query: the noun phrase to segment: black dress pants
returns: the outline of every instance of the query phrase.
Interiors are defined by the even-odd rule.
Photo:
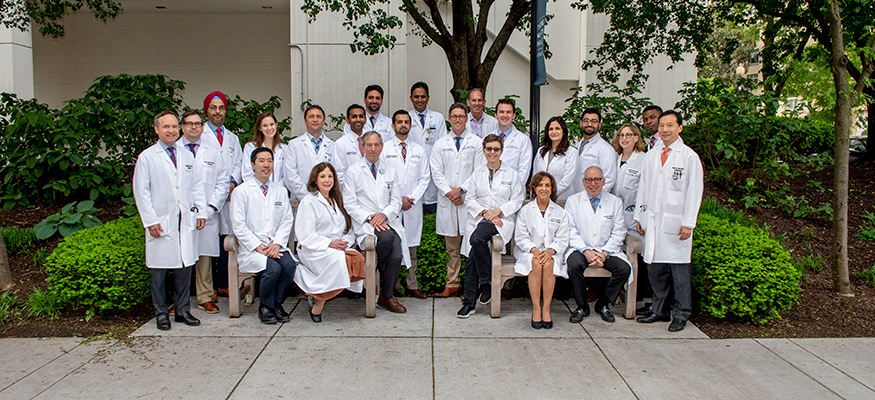
[[[190,283],[193,266],[190,266],[178,269],[160,269],[156,268],[150,269],[151,275],[151,294],[155,315],[169,315],[169,308],[166,302],[166,277],[168,272],[173,273],[174,285],[174,299],[177,315],[183,315],[190,310]]]
[[[380,286],[382,289],[382,294],[383,298],[390,299],[394,297],[394,289],[399,280],[401,264],[403,259],[401,238],[393,228],[383,231],[375,231],[376,241],[377,265],[381,278]]]
[[[462,303],[473,307],[476,301],[478,285],[487,285],[491,283],[491,248],[490,244],[493,236],[499,233],[493,223],[486,221],[481,221],[476,228],[469,239],[470,249],[467,261],[465,276],[464,289],[465,299]]]
[[[623,286],[628,279],[631,269],[630,265],[618,257],[609,257],[605,262],[603,268],[611,273],[611,275],[605,288],[599,295],[595,305],[596,309],[614,302]],[[585,270],[589,268],[589,264],[585,256],[578,251],[574,251],[567,259],[568,272],[577,305],[585,309],[589,307],[586,300],[587,288],[587,279],[584,275]]]

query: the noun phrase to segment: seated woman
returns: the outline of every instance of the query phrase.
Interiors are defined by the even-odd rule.
[[[532,327],[536,329],[551,329],[553,325],[550,313],[550,307],[555,285],[555,276],[568,277],[563,257],[569,242],[569,229],[567,213],[555,202],[557,195],[556,184],[553,176],[545,172],[538,172],[532,177],[529,188],[536,200],[529,203],[521,208],[516,219],[514,256],[516,260],[514,269],[517,274],[527,275],[529,288],[533,306]],[[543,309],[541,305],[541,293],[543,293]]]
[[[578,157],[578,150],[569,143],[569,131],[565,121],[561,116],[554,116],[548,120],[545,129],[546,134],[542,137],[541,146],[534,158],[533,173],[547,172],[559,180],[553,185],[557,198],[562,200],[562,204],[572,193],[571,188],[577,176],[576,168]]]
[[[288,146],[283,143],[277,124],[277,120],[272,112],[267,111],[259,115],[256,119],[254,132],[251,140],[244,145],[243,150],[243,159],[247,160],[255,148],[265,147],[271,149],[274,155],[274,171],[270,177],[272,183],[276,182],[280,186],[284,187],[283,179],[284,163],[285,158],[288,151]],[[244,181],[249,180],[253,178],[253,169],[244,161],[241,167],[241,176]]]
[[[505,247],[511,239],[514,229],[515,214],[521,207],[524,197],[523,183],[515,170],[500,160],[503,149],[502,139],[498,135],[490,134],[483,139],[482,145],[486,161],[486,168],[477,168],[473,173],[462,185],[461,189],[465,194],[464,203],[468,212],[468,217],[461,253],[468,257],[465,276],[463,305],[457,314],[457,318],[468,318],[475,310],[475,301],[485,305],[491,301],[491,243],[493,235],[501,235]]]
[[[322,162],[313,167],[306,187],[310,193],[301,200],[298,208],[295,229],[296,238],[298,243],[297,252],[302,264],[297,268],[294,280],[305,293],[314,299],[310,313],[311,319],[317,323],[322,321],[321,315],[325,302],[339,294],[345,289],[360,293],[363,287],[364,271],[364,257],[356,251],[349,248],[355,243],[355,235],[352,231],[351,219],[344,207],[335,169],[330,163]]]

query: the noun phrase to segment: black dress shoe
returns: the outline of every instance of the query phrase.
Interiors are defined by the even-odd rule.
[[[553,327],[553,321],[542,321],[542,327],[545,329],[552,329]]]
[[[651,316],[638,318],[635,320],[640,323],[648,323],[663,322],[667,322],[671,321],[671,318],[667,316],[665,317],[659,316],[655,314],[652,314]]]
[[[602,320],[609,323],[613,323],[615,322],[615,318],[614,316],[607,305],[601,307],[596,309],[596,312],[600,315]]]
[[[468,318],[471,314],[475,313],[475,306],[466,304],[463,303],[463,305],[461,309],[457,312],[457,317],[463,319]]]
[[[322,319],[321,314],[313,314],[312,311],[309,311],[309,313],[311,320],[315,323],[321,323],[322,321]]]
[[[675,319],[676,320],[673,320],[669,326],[668,331],[671,332],[678,332],[684,329],[685,327],[686,321],[679,320]]]
[[[285,323],[290,322],[291,318],[289,314],[284,310],[281,304],[277,304],[275,307],[275,315],[278,322]]]
[[[196,318],[191,315],[190,312],[185,312],[181,314],[177,312],[173,321],[183,323],[189,326],[199,326],[201,322]]]
[[[646,305],[636,310],[636,315],[639,316],[647,317],[653,314],[650,304],[644,304]]]
[[[490,283],[485,285],[481,285],[481,292],[479,296],[478,302],[483,305],[484,305],[488,304],[491,300],[491,287]]]
[[[262,306],[263,307],[259,307],[259,318],[261,323],[270,325],[278,323],[278,321],[274,312],[270,309],[266,307]]]
[[[161,314],[157,316],[156,317],[157,329],[161,330],[166,331],[171,329],[171,323],[169,319],[169,316],[165,314]]]
[[[541,329],[543,328],[543,324],[542,321],[536,321],[532,320],[531,323],[532,328],[537,329]]]
[[[572,323],[580,323],[586,317],[590,315],[590,311],[588,306],[585,308],[579,306],[572,314],[568,320]]]

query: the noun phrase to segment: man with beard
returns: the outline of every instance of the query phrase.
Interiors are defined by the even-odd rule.
[[[343,176],[347,168],[354,164],[364,156],[364,149],[362,141],[363,128],[366,122],[365,113],[365,108],[358,104],[352,104],[347,108],[346,117],[346,124],[344,127],[344,133],[335,143],[336,148],[334,158],[331,162],[336,169],[338,182],[342,184]]]
[[[583,172],[592,165],[598,166],[603,171],[604,183],[603,191],[609,192],[616,180],[618,168],[617,153],[609,143],[600,136],[601,115],[598,109],[588,108],[583,111],[580,125],[584,136],[577,146],[579,154],[577,168],[579,175],[572,187],[573,194],[579,193],[585,190],[583,183]]]
[[[366,87],[365,92],[364,99],[366,110],[366,122],[364,128],[364,132],[373,131],[379,132],[384,143],[394,137],[394,132],[392,128],[392,120],[380,112],[383,101],[384,91],[380,85],[373,84]]]

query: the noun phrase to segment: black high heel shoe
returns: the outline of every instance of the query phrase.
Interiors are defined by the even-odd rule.
[[[545,329],[552,329],[553,327],[553,321],[542,321],[542,327]]]
[[[322,319],[321,314],[313,314],[312,311],[308,311],[311,319],[314,323],[321,323],[322,321]]]
[[[537,329],[542,329],[543,325],[543,322],[541,321],[534,321],[534,319],[532,319],[531,324],[532,328]]]

